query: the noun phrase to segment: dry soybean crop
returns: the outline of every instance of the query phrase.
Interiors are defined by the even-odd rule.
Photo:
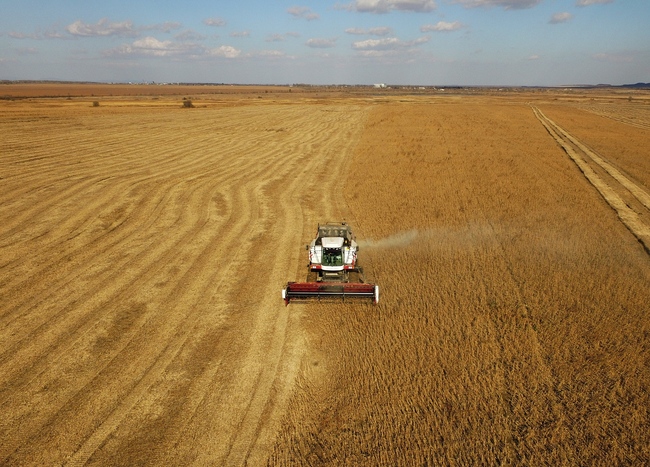
[[[645,465],[650,461],[650,95],[636,90],[633,97],[613,91],[431,92],[412,93],[254,88],[133,89],[79,86],[74,89],[12,87],[0,92],[0,277],[0,465]],[[359,257],[367,276],[381,286],[381,301],[376,306],[362,301],[283,302],[279,291],[287,281],[306,280],[306,249],[319,222],[344,220],[353,225],[361,248]]]

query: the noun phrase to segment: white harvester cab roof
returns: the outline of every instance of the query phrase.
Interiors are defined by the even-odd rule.
[[[322,246],[325,248],[342,248],[342,247],[344,243],[344,238],[342,237],[325,237],[321,239]]]

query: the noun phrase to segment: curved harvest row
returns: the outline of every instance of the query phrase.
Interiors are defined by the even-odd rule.
[[[294,278],[302,261],[298,254],[304,231],[313,229],[314,216],[332,216],[331,198],[339,187],[346,156],[365,115],[360,108],[293,106],[248,106],[226,109],[97,111],[88,109],[13,112],[1,122],[8,150],[2,159],[0,258],[1,341],[0,358],[0,462],[13,464],[104,463],[122,458],[131,462],[239,463],[257,458],[270,438],[294,380],[302,339],[294,319],[278,297],[282,283]]]

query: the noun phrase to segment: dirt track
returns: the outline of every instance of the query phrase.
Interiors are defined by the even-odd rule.
[[[0,465],[293,465],[642,464],[650,462],[650,345],[650,257],[532,112],[529,95],[500,97],[450,96],[439,97],[259,98],[202,99],[194,109],[182,109],[180,99],[104,100],[95,108],[89,99],[40,99],[0,102],[0,343]],[[305,278],[305,249],[318,222],[345,219],[353,224],[362,246],[360,257],[369,276],[381,285],[381,304],[283,304],[279,292],[285,281]],[[647,120],[644,104],[608,105],[606,117],[571,104],[535,97],[534,106],[644,190],[648,190]]]
[[[589,181],[599,192],[608,203],[615,210],[622,221],[645,247],[646,251],[650,252],[650,196],[643,187],[631,180],[607,160],[586,146],[547,117],[538,108],[533,108],[534,113],[551,135],[563,148],[580,169]],[[634,206],[629,205],[634,202]]]
[[[2,347],[0,355],[1,388],[0,459],[9,464],[103,463],[195,463],[259,464],[292,387],[304,346],[298,315],[285,308],[278,294],[283,283],[303,272],[304,259],[299,255],[319,216],[335,218],[343,165],[364,119],[364,111],[354,107],[269,106],[265,107],[198,111],[102,113],[83,108],[67,113],[18,112],[3,116],[2,202]]]

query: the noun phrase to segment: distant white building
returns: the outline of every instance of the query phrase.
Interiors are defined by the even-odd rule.
[[[374,88],[386,88],[386,84],[382,83],[378,83],[380,84],[374,84]]]

